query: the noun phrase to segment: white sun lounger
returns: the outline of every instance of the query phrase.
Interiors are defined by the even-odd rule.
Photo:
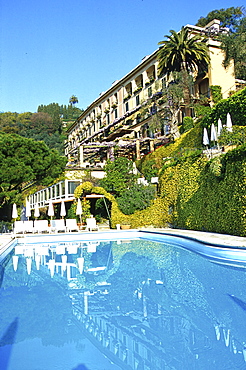
[[[59,219],[57,220],[51,220],[51,231],[58,232],[66,232],[66,228],[64,219]]]
[[[34,223],[34,232],[41,233],[45,233],[43,232],[50,233],[50,229],[48,225],[48,220],[35,220]]]
[[[76,219],[66,219],[66,231],[68,232],[75,231],[79,231],[79,230]]]
[[[96,223],[96,219],[93,217],[89,217],[91,218],[87,218],[86,221],[86,231],[100,230],[99,229],[99,228]]]
[[[14,234],[16,234],[23,233],[21,234],[28,233],[33,233],[34,229],[33,228],[33,221],[15,221],[14,224]]]

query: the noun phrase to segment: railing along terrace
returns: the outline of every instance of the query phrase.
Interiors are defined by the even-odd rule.
[[[34,209],[37,203],[39,208],[48,206],[50,199],[54,203],[58,203],[62,201],[69,201],[74,199],[74,191],[77,186],[81,184],[81,180],[65,180],[57,183],[49,187],[42,189],[35,193],[29,196],[30,208]]]

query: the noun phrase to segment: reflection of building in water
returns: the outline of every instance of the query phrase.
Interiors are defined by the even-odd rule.
[[[129,272],[126,264],[116,271],[113,278],[107,280],[109,270],[113,265],[111,243],[105,244],[102,249],[98,243],[94,246],[82,243],[63,243],[50,245],[39,249],[37,245],[28,245],[16,246],[13,258],[13,267],[16,272],[18,268],[18,258],[22,255],[28,263],[27,273],[31,274],[41,266],[52,275],[59,274],[68,280],[68,293],[71,299],[74,316],[72,320],[99,350],[112,361],[125,370],[202,369],[221,369],[221,358],[228,369],[241,368],[246,368],[246,350],[243,342],[234,337],[235,332],[233,324],[229,327],[228,320],[218,322],[201,310],[195,310],[193,306],[178,298],[181,293],[186,297],[189,292],[185,285],[183,270],[179,270],[182,277],[182,290],[176,290],[171,295],[166,287],[169,276],[167,271],[158,275],[159,281],[147,277],[153,273],[147,268],[145,280],[135,279],[136,283],[132,284],[131,275],[129,280],[131,284],[128,291],[127,278]],[[204,306],[213,309],[213,301],[209,302],[206,295],[195,295],[191,297],[198,300],[203,299],[207,302]],[[229,300],[244,310],[244,302],[230,294]],[[88,279],[83,287],[79,289],[76,280],[81,274]],[[173,270],[170,270],[172,275],[171,286],[175,285],[176,281],[173,277]],[[129,305],[124,303],[130,296]],[[122,267],[125,273],[122,281]],[[127,262],[133,259],[128,256]],[[134,272],[135,264],[132,270]]]
[[[148,370],[179,369],[193,369],[208,366],[208,358],[213,359],[212,369],[221,369],[221,355],[223,359],[223,363],[227,363],[230,369],[236,366],[245,366],[246,352],[243,347],[230,333],[225,327],[214,327],[211,322],[206,322],[206,330],[204,330],[204,323],[195,320],[192,313],[189,309],[181,314],[168,312],[166,307],[157,304],[142,292],[142,294],[136,293],[135,300],[140,301],[141,305],[137,301],[135,307],[142,308],[124,315],[119,310],[112,312],[112,306],[110,306],[110,285],[105,283],[100,286],[96,286],[93,292],[86,291],[72,294],[73,312],[82,331],[96,347],[115,363],[125,370],[130,369]],[[160,284],[159,280],[154,284]]]

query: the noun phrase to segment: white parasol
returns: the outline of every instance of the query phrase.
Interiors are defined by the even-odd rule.
[[[231,118],[230,113],[227,113],[226,126],[227,130],[230,132],[232,132],[232,122]]]
[[[217,132],[218,130],[217,136],[219,137],[221,133],[222,129],[222,123],[221,119],[218,119],[218,127]]]
[[[209,144],[208,133],[206,128],[204,128],[203,133],[203,145],[208,146]]]
[[[38,208],[38,203],[35,204],[34,212],[34,216],[35,218],[39,218],[40,214],[39,207]]]
[[[217,141],[217,134],[216,129],[214,123],[212,123],[211,128],[211,141]]]
[[[48,216],[52,218],[54,215],[54,209],[53,204],[51,198],[49,201],[48,212]]]
[[[14,219],[18,218],[18,215],[16,203],[13,204],[12,213],[12,218]]]
[[[83,212],[82,207],[81,200],[79,197],[78,199],[76,211],[76,215],[79,215],[80,219],[80,224],[81,222],[81,216]]]
[[[60,216],[63,218],[65,215],[66,217],[66,210],[64,201],[62,201],[61,204]]]
[[[30,203],[26,198],[26,201],[25,214],[29,221],[29,217],[31,217],[31,214]]]

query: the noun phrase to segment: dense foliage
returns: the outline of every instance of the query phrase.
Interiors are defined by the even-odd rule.
[[[221,27],[226,27],[229,29],[229,33],[225,34],[225,33],[218,35],[219,39],[221,42],[221,46],[225,53],[224,66],[227,67],[232,59],[234,61],[236,78],[241,79],[246,79],[246,67],[245,63],[246,57],[246,24],[245,9],[242,5],[238,7],[231,7],[226,9],[214,10],[208,13],[207,17],[201,17],[196,25],[202,27],[206,26],[208,23],[214,19],[219,19],[221,22]]]
[[[142,210],[150,206],[150,202],[154,199],[155,195],[155,187],[150,185],[149,186],[139,185],[135,185],[135,186],[128,189],[118,198],[117,199],[118,204],[120,209],[124,214],[128,215],[132,214],[136,211],[138,210]]]
[[[201,157],[194,160],[193,158],[187,158],[182,164],[178,163],[177,165],[166,168],[161,177],[160,184],[160,192],[164,202],[165,216],[168,221],[175,227],[189,229],[210,231],[245,236],[245,213],[246,209],[245,196],[246,156],[246,146],[244,145],[239,148],[208,161],[205,157]]]
[[[230,113],[232,119],[233,125],[243,126],[246,125],[246,87],[231,96],[230,98],[221,100],[215,107],[211,109],[211,111],[203,120],[203,125],[209,127],[213,123],[217,123],[218,119],[221,119],[223,124],[226,124],[226,119],[227,113]]]
[[[204,27],[211,21],[215,19],[219,19],[221,22],[221,26],[224,27],[228,27],[232,31],[237,27],[238,23],[242,17],[244,12],[244,8],[242,6],[238,7],[232,7],[224,9],[224,8],[217,10],[213,10],[208,13],[206,17],[200,17],[200,18],[196,24],[196,26]]]
[[[21,114],[8,112],[0,113],[0,131],[11,134],[17,134],[23,137],[32,139],[36,141],[44,141],[49,148],[58,150],[62,155],[64,152],[64,141],[66,137],[62,130],[64,130],[63,125],[69,122],[72,122],[81,114],[82,110],[73,106],[59,106],[56,102],[48,105],[39,105],[37,113],[26,112]]]
[[[7,202],[12,202],[17,201],[24,186],[30,183],[37,184],[48,185],[54,181],[63,171],[65,166],[66,160],[64,157],[59,156],[58,152],[50,149],[42,142],[35,142],[34,140],[24,138],[18,135],[15,135],[0,133],[0,206]]]
[[[134,172],[133,162],[124,157],[120,157],[112,161],[108,161],[104,168],[106,175],[100,182],[100,184],[106,191],[111,193],[117,197],[121,196],[125,191],[133,186],[136,182],[137,177]]]

